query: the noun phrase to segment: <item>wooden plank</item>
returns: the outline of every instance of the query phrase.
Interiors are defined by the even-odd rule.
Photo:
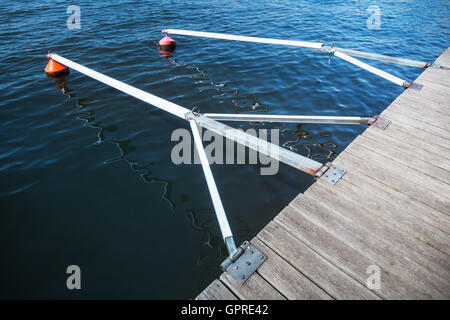
[[[450,133],[446,130],[442,129],[431,124],[426,123],[420,120],[397,112],[388,108],[380,115],[389,119],[393,122],[398,122],[402,123],[406,126],[413,130],[415,129],[420,130],[424,132],[427,132],[436,138],[433,140],[427,140],[432,141],[436,140],[439,136],[441,140],[448,145],[450,142]]]
[[[431,82],[440,84],[441,85],[446,86],[450,84],[449,70],[445,70],[432,68],[429,68],[423,72],[418,78],[416,81],[420,83],[421,79],[425,79]]]
[[[345,181],[339,181],[340,188],[333,188],[338,185],[332,185],[320,179],[316,183],[305,192],[305,195],[315,200],[320,199],[322,206],[330,208],[329,213],[340,219],[345,223],[351,223],[350,228],[356,228],[358,233],[366,233],[371,234],[382,241],[387,241],[400,252],[411,259],[432,272],[437,273],[442,276],[447,275],[450,277],[450,263],[449,254],[439,250],[416,237],[416,233],[420,232],[423,228],[420,227],[408,229],[402,224],[404,217],[400,216],[393,210],[384,201],[358,190],[359,188]],[[441,232],[440,235],[434,234],[429,235],[430,239],[445,248],[447,252],[450,251],[450,235]],[[407,216],[408,223],[411,224],[411,219],[415,220],[414,217]],[[439,230],[433,230],[438,234]]]
[[[242,300],[253,300],[257,299],[274,300],[285,300],[286,298],[281,295],[281,294],[259,275],[260,274],[255,273],[242,285],[235,279],[232,276],[225,272],[220,276],[220,280],[228,287],[229,287],[238,298]]]
[[[450,106],[446,108],[443,107],[433,103],[429,101],[423,101],[419,102],[415,100],[413,100],[409,98],[404,95],[400,95],[397,99],[395,99],[393,103],[405,104],[406,105],[414,107],[416,109],[423,110],[425,113],[428,109],[428,111],[445,116],[448,118],[449,116]]]
[[[422,75],[415,81],[419,83],[421,83],[419,82],[425,80],[427,81],[439,84],[439,85],[447,87],[450,87],[450,81],[449,79],[445,77],[441,77],[437,78],[434,73],[422,73]]]
[[[389,111],[404,115],[406,117],[414,119],[418,119],[429,125],[434,126],[446,131],[450,131],[450,121],[448,117],[440,113],[428,112],[423,105],[421,109],[416,109],[412,107],[412,105],[401,104],[397,103],[392,103],[389,108]]]
[[[450,86],[446,86],[445,84],[436,83],[423,78],[419,80],[420,82],[424,87],[425,88],[431,88],[436,91],[437,91],[441,94],[445,95],[448,97],[450,97]]]
[[[305,195],[298,197],[289,205],[294,207],[303,217],[326,230],[327,232],[361,252],[377,264],[381,268],[393,273],[405,281],[414,282],[414,286],[429,294],[436,299],[444,299],[450,297],[450,286],[448,279],[444,279],[426,269],[412,260],[405,258],[403,254],[395,249],[392,243],[385,242],[375,238],[371,234],[358,232],[358,226],[354,226],[341,219],[337,219],[334,215],[330,214],[329,209],[318,203],[317,199],[313,199]]]
[[[300,300],[314,300],[318,299],[323,300],[329,300],[333,298],[306,277],[285,260],[280,257],[271,249],[264,244],[256,238],[250,242],[268,258],[258,270],[258,273],[284,296],[289,299]]]
[[[425,242],[428,242],[427,238],[432,238],[435,233],[440,234],[450,235],[450,217],[402,193],[390,188],[383,184],[377,181],[372,179],[364,174],[355,170],[350,170],[344,176],[341,181],[346,182],[342,187],[340,183],[335,185],[336,189],[344,188],[349,184],[361,192],[361,194],[370,196],[381,201],[391,208],[387,213],[394,212],[397,218],[406,227],[416,231],[415,236]],[[335,162],[336,165],[345,167],[346,165],[350,166],[350,163],[340,160]],[[351,193],[346,196],[358,201],[359,195]],[[379,204],[373,207],[382,212],[389,209],[382,208],[378,208]],[[363,197],[359,201],[365,201]]]
[[[423,86],[423,88],[419,91],[423,94],[428,94],[436,96],[437,95],[440,97],[446,97],[447,99],[450,98],[449,92],[447,91],[447,87],[435,82],[424,79],[425,80],[420,80],[420,81]]]
[[[406,141],[396,138],[395,133],[393,136],[392,131],[386,132],[385,130],[381,130],[372,127],[364,131],[362,135],[364,137],[372,140],[384,145],[388,145],[400,151],[401,152],[422,160],[429,163],[446,170],[446,171],[450,171],[450,163],[449,159],[446,159],[440,155],[423,149],[414,144],[414,142],[408,143],[412,141]]]
[[[396,120],[388,124],[390,125],[384,130],[390,134],[391,134],[403,137],[405,142],[413,143],[419,147],[434,153],[441,154],[446,158],[450,158],[449,152],[450,150],[450,146],[447,140],[424,131],[413,129],[408,125]],[[387,119],[392,120],[390,117],[386,116]]]
[[[382,166],[384,170],[390,171],[395,174],[400,174],[404,180],[412,184],[416,184],[416,188],[421,189],[426,189],[431,192],[435,193],[439,190],[439,196],[448,200],[448,204],[450,209],[450,185],[444,182],[442,182],[427,174],[425,174],[413,168],[408,167],[404,165],[397,159],[390,158],[364,147],[357,143],[351,143],[346,149],[346,154],[350,153],[365,161],[369,161],[375,165]]]
[[[441,55],[440,56],[436,61],[436,63],[447,67],[450,67],[450,57],[448,51],[448,50]]]
[[[370,139],[363,135],[357,137],[352,143],[361,147],[360,150],[365,153],[365,150],[372,151],[398,162],[405,166],[421,172],[432,177],[446,184],[450,183],[450,171],[441,168],[414,156],[397,149],[395,146],[389,145],[387,141],[381,143],[376,140]]]
[[[275,219],[276,223],[283,227],[323,257],[356,279],[365,287],[368,276],[367,271],[369,266],[378,265],[375,261],[371,259],[364,254],[328,232],[328,231],[308,220],[291,206],[287,206]],[[405,282],[391,272],[387,272],[384,268],[380,268],[380,278],[381,284],[380,289],[374,290],[379,296],[388,299],[431,299],[430,295],[426,294],[415,288],[413,284]],[[321,282],[325,285],[329,283],[333,284],[332,279],[324,278]],[[305,263],[309,261],[307,258],[300,259],[299,263]],[[279,235],[273,231],[271,231],[275,240]],[[311,265],[312,273],[315,274],[314,265]],[[337,288],[337,293],[341,293],[342,289]],[[348,298],[352,299],[351,290]],[[288,255],[291,253],[287,252],[284,254]]]
[[[268,246],[284,259],[294,266],[330,295],[336,299],[379,299],[379,297],[353,278],[338,268],[329,261],[317,253],[297,238],[279,226],[278,222],[287,222],[288,230],[292,230],[292,225],[287,221],[283,219],[286,212],[293,212],[291,208],[287,207],[276,217],[277,223],[271,222],[257,235],[258,239]],[[364,265],[360,272],[365,273],[367,266]],[[355,263],[364,263],[364,260],[355,260]],[[354,256],[350,255],[343,258],[350,259]]]
[[[433,208],[446,214],[450,214],[450,202],[446,199],[442,197],[437,193],[425,188],[421,188],[420,181],[415,183],[403,178],[402,173],[396,173],[379,166],[369,161],[360,158],[348,152],[344,152],[339,155],[338,159],[341,159],[347,162],[347,170],[351,169],[352,170],[358,171],[377,180],[387,186],[405,194]]]
[[[408,89],[403,93],[406,96],[413,98],[416,100],[425,101],[431,101],[440,105],[447,105],[448,103],[448,99],[446,96],[439,93],[431,89],[427,90],[421,89],[422,90]],[[437,80],[438,84],[439,83],[443,82],[441,80]],[[420,84],[420,79],[416,81]],[[432,81],[437,81],[435,80],[429,80]]]
[[[236,296],[221,282],[218,280],[214,280],[201,294],[197,296],[196,300],[237,300]]]
[[[401,99],[397,99],[391,104],[389,108],[396,107],[394,106],[399,106],[404,108],[404,112],[411,110],[418,114],[422,114],[427,115],[434,118],[441,118],[446,122],[450,123],[450,109],[444,109],[432,103],[418,103],[414,101],[405,98]],[[402,97],[404,96],[399,96]]]

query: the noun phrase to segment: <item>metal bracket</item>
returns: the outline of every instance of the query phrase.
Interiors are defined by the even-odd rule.
[[[320,178],[334,185],[335,184],[339,181],[346,172],[346,170],[342,168],[338,167],[331,163],[327,163],[326,166],[328,166],[328,170],[325,171],[325,172]]]
[[[405,88],[413,89],[416,90],[420,91],[423,87],[423,85],[421,84],[416,83],[412,82],[410,82],[406,84]]]
[[[426,66],[428,67],[437,68],[435,69],[449,70],[450,68],[447,67],[436,63],[430,63]]]
[[[237,280],[241,285],[245,283],[250,277],[268,258],[257,249],[249,242],[245,241],[236,251],[221,264],[221,267],[224,272],[227,272]]]
[[[385,118],[379,117],[381,116],[376,116],[375,119],[375,121],[366,123],[370,126],[372,126],[372,125],[379,128],[383,130],[389,125],[391,121]]]

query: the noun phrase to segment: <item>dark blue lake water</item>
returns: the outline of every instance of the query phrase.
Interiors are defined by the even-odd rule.
[[[0,6],[0,220],[0,298],[193,298],[219,274],[219,264],[224,260],[226,253],[200,166],[172,164],[170,154],[175,142],[170,141],[172,130],[188,127],[187,123],[74,71],[63,80],[54,81],[43,72],[48,50],[190,109],[196,106],[203,112],[264,112],[277,114],[332,115],[367,115],[379,113],[404,90],[400,87],[336,58],[328,65],[328,54],[310,49],[175,36],[178,48],[171,58],[162,57],[156,48],[163,27],[276,38],[323,42],[341,47],[432,62],[449,44],[449,1],[174,1],[5,1]],[[237,243],[250,239],[299,193],[314,181],[310,176],[283,164],[276,176],[260,176],[259,165],[214,165],[212,169]],[[364,130],[364,126],[310,125],[288,125],[282,130],[281,142],[293,150],[322,162],[330,161]],[[408,80],[414,80],[421,71],[413,68],[371,61],[372,65]],[[80,266],[82,273],[82,290],[70,292],[66,287],[66,267],[74,264]],[[81,30],[69,30],[66,26],[68,5],[78,5],[81,9]],[[380,29],[368,29],[368,7],[374,4],[380,7]],[[237,126],[247,128],[260,126],[245,123]]]

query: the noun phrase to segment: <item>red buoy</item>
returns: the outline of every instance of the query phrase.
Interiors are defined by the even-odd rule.
[[[161,50],[171,52],[175,50],[176,45],[174,40],[166,34],[159,42],[159,47]]]
[[[45,71],[48,75],[52,76],[56,76],[63,75],[69,73],[69,69],[68,67],[57,62],[52,59],[51,60],[51,56],[47,55],[48,59],[49,57],[50,59],[46,67],[45,66]]]

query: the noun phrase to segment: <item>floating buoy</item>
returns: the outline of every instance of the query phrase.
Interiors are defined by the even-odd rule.
[[[175,50],[176,45],[174,40],[166,34],[159,42],[159,47],[161,50],[171,52]]]
[[[51,58],[52,57],[48,55],[46,56],[50,59],[46,67],[45,66],[45,71],[48,75],[53,76],[58,76],[63,75],[69,73],[69,68],[55,61]]]

